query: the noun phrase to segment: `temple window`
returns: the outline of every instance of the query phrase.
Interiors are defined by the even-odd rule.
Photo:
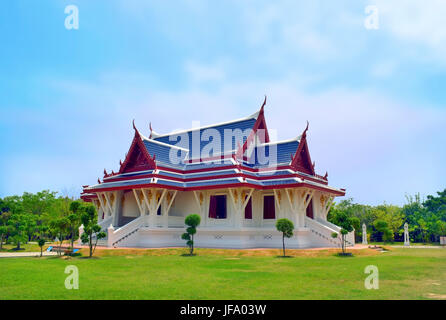
[[[275,219],[275,202],[274,195],[265,195],[264,198],[263,215],[263,219]]]
[[[252,219],[252,199],[250,198],[245,208],[245,219]]]
[[[213,195],[211,196],[210,197],[209,216],[210,218],[219,219],[226,219],[227,217],[227,202],[226,195]]]

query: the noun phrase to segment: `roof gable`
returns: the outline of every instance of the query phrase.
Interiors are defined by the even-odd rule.
[[[155,169],[156,167],[155,156],[152,158],[143,142],[142,138],[138,131],[133,123],[135,134],[132,143],[124,161],[120,167],[119,173],[125,173],[139,171]]]
[[[306,133],[308,129],[308,121],[307,126],[302,135],[299,145],[295,154],[291,162],[291,166],[297,171],[312,175],[315,175],[314,166],[311,161],[311,159],[306,138]]]

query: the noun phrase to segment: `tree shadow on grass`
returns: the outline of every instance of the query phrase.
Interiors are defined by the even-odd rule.
[[[275,257],[278,258],[293,258],[293,256],[287,256],[289,255],[283,256],[284,255],[279,255]]]
[[[336,253],[333,256],[341,258],[347,258],[356,257],[352,254],[354,253],[348,252],[344,253],[340,252]]]
[[[193,257],[198,255],[194,253],[194,254],[185,253],[180,255],[183,257]]]

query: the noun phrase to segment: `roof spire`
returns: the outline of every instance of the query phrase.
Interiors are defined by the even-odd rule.
[[[141,138],[141,136],[138,130],[135,125],[135,121],[134,118],[132,122],[133,128],[135,131],[135,135],[136,135]]]
[[[263,112],[264,108],[265,104],[266,106],[267,96],[265,95],[264,101],[260,109],[260,112]]]
[[[304,138],[306,137],[306,133],[308,130],[309,126],[309,122],[307,119],[307,125],[302,135],[303,139]]]

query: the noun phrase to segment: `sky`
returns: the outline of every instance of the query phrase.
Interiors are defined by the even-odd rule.
[[[422,1],[410,0],[345,1],[341,0],[309,1],[212,1],[190,0],[164,1],[72,0],[2,1],[0,15],[0,197],[47,189],[78,196],[82,185],[94,184],[104,169],[117,171],[133,138],[132,119],[143,134],[149,135],[149,122],[158,134],[189,127],[197,120],[204,125],[245,117],[257,111],[267,94],[265,113],[268,129],[276,130],[278,140],[293,138],[302,133],[309,120],[308,142],[312,159],[316,164],[316,172],[323,175],[328,171],[330,185],[347,189],[346,197],[365,204],[405,204],[405,195],[420,193],[423,197],[446,188],[446,18],[446,2],[441,0]],[[78,7],[78,29],[66,29],[67,5]],[[374,9],[374,28],[365,28],[372,14],[365,9],[371,5]]]

